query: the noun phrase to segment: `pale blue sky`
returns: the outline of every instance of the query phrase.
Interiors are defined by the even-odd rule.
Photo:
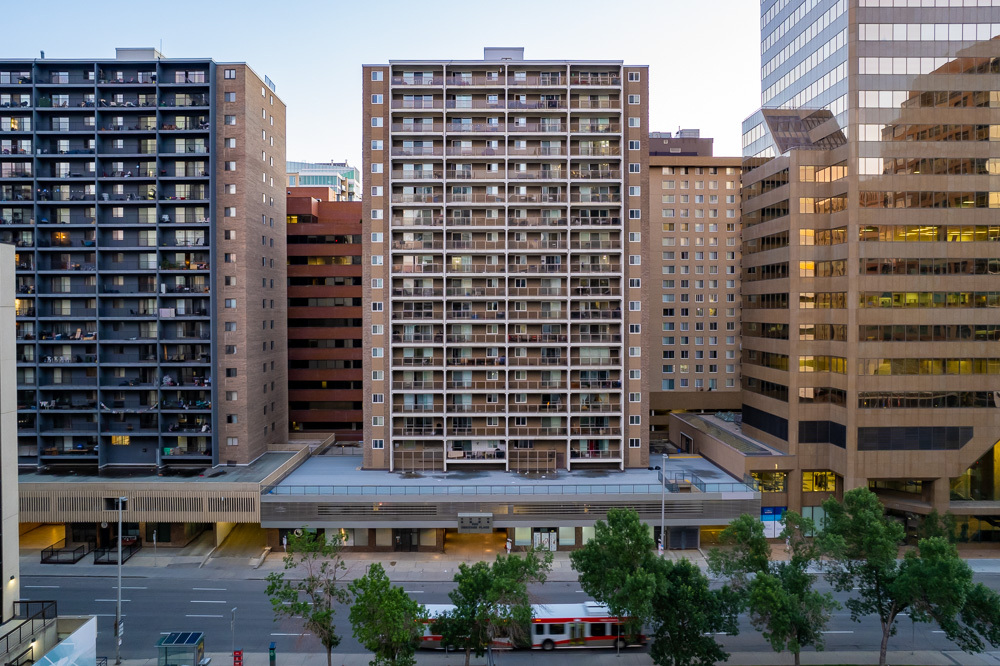
[[[361,65],[397,59],[482,59],[484,46],[524,46],[526,59],[611,59],[650,66],[650,124],[652,130],[675,131],[678,127],[702,129],[702,136],[715,137],[716,155],[739,155],[740,121],[759,107],[759,3],[755,0],[517,0],[487,3],[480,0],[432,0],[420,3],[391,0],[340,1],[176,0],[169,2],[134,1],[122,5],[64,0],[49,0],[30,9],[30,1],[8,6],[3,16],[9,25],[0,44],[0,57],[38,57],[40,49],[50,58],[113,58],[115,46],[161,46],[166,57],[211,57],[219,61],[246,61],[258,74],[270,76],[288,107],[287,155],[290,160],[348,160],[359,165],[361,152]]]

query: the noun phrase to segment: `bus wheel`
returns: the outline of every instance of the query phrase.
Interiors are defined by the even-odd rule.
[[[551,650],[555,649],[555,643],[550,639],[546,639],[541,646],[543,650]]]
[[[626,648],[627,646],[626,640],[622,638],[618,638],[616,642],[616,645],[617,649],[621,650]]]

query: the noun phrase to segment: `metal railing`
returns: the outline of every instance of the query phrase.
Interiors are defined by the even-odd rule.
[[[384,485],[272,485],[263,487],[262,495],[302,496],[317,495],[378,496],[376,495],[399,496],[457,495],[470,496],[494,495],[509,496],[554,495],[603,495],[638,494],[659,495],[661,491],[661,483],[645,484],[577,484],[555,485],[546,484],[530,485],[440,485],[414,486]],[[744,489],[743,484],[734,484]]]
[[[49,625],[57,620],[57,610],[56,601],[14,601],[14,618],[24,620],[0,637],[0,654],[9,654],[12,649],[22,644]]]

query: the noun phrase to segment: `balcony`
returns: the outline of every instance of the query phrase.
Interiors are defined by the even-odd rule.
[[[619,110],[621,107],[621,101],[617,99],[610,100],[600,99],[588,99],[579,98],[571,100],[571,108],[575,110],[580,109],[612,109]]]
[[[575,192],[571,194],[571,203],[621,203],[621,194],[616,192],[610,193],[577,193]]]
[[[575,86],[621,86],[621,76],[615,73],[585,74],[572,73],[570,77],[570,85]]]
[[[448,334],[445,339],[450,343],[503,343],[503,336],[500,334]],[[440,343],[439,336],[435,336],[435,341]]]
[[[492,450],[468,451],[461,451],[451,450],[447,452],[448,463],[459,463],[469,461],[473,462],[480,461],[504,461],[506,453],[503,449],[490,449]]]
[[[447,313],[447,320],[482,320],[486,321],[501,320],[505,319],[505,313],[500,311],[479,311],[475,312],[466,310],[449,310]]]
[[[443,100],[439,99],[427,100],[403,100],[395,99],[391,101],[391,109],[443,109]]]
[[[552,110],[564,110],[568,108],[566,100],[509,100],[507,104],[507,108],[513,110],[541,109]]]
[[[561,356],[512,356],[509,360],[510,366],[543,366],[564,365],[568,359]]]
[[[621,219],[617,217],[574,217],[570,219],[573,226],[620,226],[621,222]]]
[[[538,389],[555,390],[566,390],[566,382],[563,380],[511,380],[508,387],[512,390]]]
[[[393,157],[430,156],[439,156],[443,155],[441,146],[408,147],[397,146],[393,146],[390,152]]]
[[[442,226],[444,222],[444,218],[440,216],[421,216],[419,217],[393,217],[391,223],[393,227],[429,227]]]
[[[393,360],[393,367],[399,367],[432,366],[439,366],[443,364],[443,358],[425,357],[395,357]],[[448,364],[451,364],[450,359]]]
[[[409,403],[405,403],[403,404],[393,404],[393,412],[412,413],[444,412],[444,405]]]
[[[565,193],[549,193],[541,192],[521,194],[509,194],[507,198],[508,202],[516,204],[531,203],[564,203],[568,200]]]
[[[457,193],[449,192],[447,195],[447,202],[451,204],[454,203],[472,203],[501,204],[505,201],[503,195],[498,194],[476,193]]]
[[[574,263],[572,266],[572,271],[580,273],[615,273],[620,272],[621,268],[620,264],[588,263]]]
[[[568,126],[558,121],[556,122],[524,123],[509,123],[507,127],[509,133],[515,134],[526,133],[565,133]]]
[[[587,146],[575,145],[571,147],[570,155],[575,156],[616,156],[620,155],[620,147],[616,146]]]
[[[558,342],[565,343],[568,336],[560,334],[542,334],[538,335],[518,334],[513,334],[508,336],[509,342],[514,343],[554,343]]]
[[[443,130],[445,126],[441,123],[391,123],[391,129],[393,133],[427,133],[440,134]]]
[[[405,76],[403,77],[395,76],[391,78],[391,85],[410,86],[441,86],[445,80],[443,76],[438,75],[430,77],[413,77]]]
[[[498,87],[503,86],[503,81],[497,76],[474,75],[470,76],[450,76],[446,77],[446,84],[449,86],[485,86]]]
[[[431,273],[441,273],[443,268],[441,264],[394,264],[392,268],[393,273],[402,274],[420,273],[424,274]]]
[[[441,180],[443,171],[439,170],[429,169],[417,170],[409,169],[407,170],[392,170],[392,178],[395,180]]]
[[[551,87],[566,86],[566,78],[560,73],[547,73],[539,75],[521,75],[517,74],[507,77],[507,85],[512,87],[529,86]]]
[[[470,123],[450,122],[444,127],[448,133],[503,133],[507,125],[500,123]]]
[[[392,293],[394,297],[442,297],[442,289],[438,288],[400,288],[393,288]]]
[[[567,318],[566,311],[560,310],[532,310],[515,310],[507,312],[509,319],[516,320],[529,320],[533,319],[546,320],[563,320]]]
[[[461,366],[465,367],[476,366],[502,366],[506,365],[506,357],[501,356],[499,357],[452,357],[447,359],[447,366]]]
[[[392,320],[420,320],[441,319],[442,315],[441,312],[428,311],[396,311],[392,313]]]
[[[570,452],[570,457],[573,462],[584,461],[617,461],[621,460],[621,453],[618,449],[614,451],[606,449],[573,447],[571,445]]]
[[[491,380],[487,381],[477,380],[449,380],[447,383],[447,389],[480,390],[490,390],[495,391],[503,389],[503,380]]]
[[[392,384],[394,390],[419,390],[423,391],[430,390],[442,390],[444,383],[440,381],[426,380],[411,380],[409,381],[394,381]]]
[[[506,289],[499,287],[447,287],[446,292],[447,296],[464,297],[502,297],[506,295]]]
[[[506,266],[501,264],[449,264],[447,270],[448,274],[483,273],[501,273],[506,272]]]
[[[593,320],[594,319],[620,319],[622,315],[621,309],[595,310],[587,310],[571,311],[571,319]]]
[[[448,146],[446,155],[456,157],[465,157],[502,156],[506,154],[504,146],[490,147],[462,147]]]
[[[620,180],[622,172],[618,169],[572,169],[570,172],[570,177],[576,179],[591,179],[614,180]]]
[[[566,404],[561,402],[549,402],[547,403],[516,403],[507,405],[507,411],[513,413],[562,413],[566,411]],[[561,434],[565,436],[565,429],[560,428]]]

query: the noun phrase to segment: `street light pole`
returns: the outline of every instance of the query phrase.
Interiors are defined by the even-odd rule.
[[[237,607],[233,607],[231,610],[231,619],[232,641],[232,650],[235,655],[235,618]]]
[[[668,456],[666,453],[662,454],[661,473],[661,506],[660,555],[662,557],[666,550],[665,519],[665,505],[666,463]]]
[[[121,647],[122,639],[121,634],[122,612],[122,526],[123,505],[127,498],[119,496],[118,501],[117,561],[117,586],[115,632],[116,639],[116,666],[120,666],[121,662]]]

